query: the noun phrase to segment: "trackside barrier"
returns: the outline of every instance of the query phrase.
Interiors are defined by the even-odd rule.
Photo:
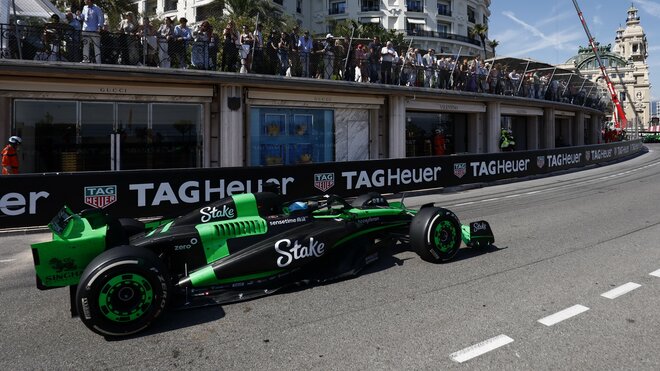
[[[600,163],[635,154],[643,149],[641,139],[615,143],[545,150],[482,154],[328,163],[288,166],[195,169],[181,169],[102,172],[30,174],[0,177],[0,228],[46,225],[65,203],[75,211],[96,207],[102,208],[109,214],[120,217],[174,216],[205,203],[236,193],[260,191],[267,181],[278,182],[286,199],[328,193],[349,197],[372,191],[386,193],[452,186],[545,174]]]

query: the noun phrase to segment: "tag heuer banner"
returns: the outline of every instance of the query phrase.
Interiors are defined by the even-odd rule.
[[[100,208],[110,215],[121,217],[174,216],[205,203],[215,201],[232,194],[261,191],[267,182],[277,183],[286,199],[329,193],[348,197],[370,192],[390,193],[451,186],[543,174],[609,161],[637,153],[643,148],[640,140],[607,144],[547,150],[453,156],[443,156],[315,164],[289,166],[122,171],[12,175],[0,177],[0,228],[46,225],[65,203],[74,211],[90,208]]]

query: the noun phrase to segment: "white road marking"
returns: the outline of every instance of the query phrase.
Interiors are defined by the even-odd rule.
[[[660,277],[660,269],[659,269],[655,271],[650,273],[650,275],[657,277]]]
[[[641,285],[636,283],[630,282],[625,284],[608,291],[600,295],[602,296],[609,299],[614,299],[629,292],[638,288],[642,286]]]
[[[575,305],[568,308],[539,320],[537,321],[547,326],[551,326],[555,324],[589,310],[589,308],[581,305]]]
[[[0,263],[7,263],[15,261],[17,259],[2,259],[1,261],[0,259]]]
[[[466,348],[451,354],[450,358],[455,361],[461,363],[486,353],[510,343],[514,341],[513,339],[505,335],[497,336]]]

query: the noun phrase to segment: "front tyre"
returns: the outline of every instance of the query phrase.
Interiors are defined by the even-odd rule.
[[[136,333],[148,327],[162,312],[166,306],[169,295],[168,278],[162,263],[154,253],[146,249],[129,246],[121,246],[106,251],[92,260],[83,273],[77,290],[76,301],[77,309],[84,324],[93,331],[104,336],[124,336]]]
[[[435,263],[440,263],[449,260],[454,257],[460,247],[461,241],[461,226],[459,221],[455,214],[449,210],[442,208],[428,207],[420,210],[414,217],[411,223],[409,233],[411,246],[414,250],[423,260]]]

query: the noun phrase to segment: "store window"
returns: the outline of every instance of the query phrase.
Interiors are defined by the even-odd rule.
[[[334,114],[332,110],[314,109],[288,109],[265,107],[255,107],[250,110],[250,148],[249,161],[251,166],[272,165],[291,165],[334,161]]]
[[[116,160],[114,168],[119,170],[167,168],[191,168],[201,166],[202,160],[201,140],[202,108],[201,104],[171,104],[111,102],[15,100],[14,105],[14,131],[23,137],[21,172],[100,171],[112,169],[111,160],[113,137],[119,144],[113,147],[118,151],[113,158]]]
[[[412,112],[406,112],[406,157],[447,155],[456,153],[456,128],[465,126],[467,118],[466,114],[454,113]]]

